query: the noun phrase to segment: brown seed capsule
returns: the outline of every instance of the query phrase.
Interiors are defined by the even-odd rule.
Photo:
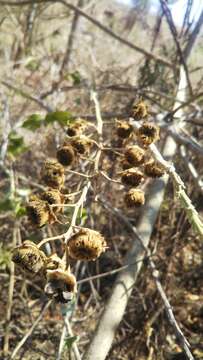
[[[43,251],[39,250],[36,244],[28,240],[25,240],[23,244],[17,247],[13,250],[12,259],[12,261],[16,263],[18,265],[23,269],[31,273],[37,273],[43,269],[45,265],[46,261],[46,256],[43,252]]]
[[[55,189],[48,189],[48,190],[43,192],[41,195],[41,199],[47,202],[48,202],[49,205],[59,204],[63,204],[64,202],[64,198],[63,194],[61,194],[59,190]],[[56,207],[52,207],[52,209],[55,213],[59,213],[63,208],[63,207],[58,206]]]
[[[85,129],[87,125],[86,121],[82,119],[78,118],[80,119],[78,119],[73,123],[69,125],[66,132],[68,136],[72,137],[74,136],[81,135],[82,133]]]
[[[64,166],[68,166],[72,164],[75,158],[75,151],[71,144],[67,145],[64,145],[60,147],[57,151],[57,159],[61,165],[62,164]]]
[[[125,139],[127,138],[131,135],[133,131],[133,127],[128,122],[124,121],[117,121],[117,129],[116,129],[118,137],[123,138],[121,139]]]
[[[49,205],[48,203],[44,201],[39,199],[40,200],[30,201],[28,204],[26,208],[28,217],[32,224],[38,227],[42,227],[44,225],[49,222],[50,216],[51,215]]]
[[[124,200],[127,206],[130,207],[137,207],[143,205],[145,201],[145,195],[143,191],[142,190],[131,188],[126,194],[124,198]]]
[[[50,159],[48,160],[46,160],[42,169],[42,178],[46,185],[52,187],[52,188],[61,189],[64,184],[65,179],[64,172],[64,168],[58,161]]]
[[[148,108],[146,104],[145,105],[144,101],[141,101],[137,102],[137,103],[133,105],[132,110],[130,116],[131,116],[136,120],[140,120],[146,117],[147,117],[148,113]]]
[[[144,171],[145,175],[149,176],[150,177],[155,178],[160,177],[164,175],[165,171],[164,167],[162,166],[158,163],[153,160],[150,160],[150,161],[146,163],[144,167]]]
[[[85,136],[76,136],[71,139],[71,143],[74,148],[79,154],[83,155],[89,151],[92,144],[91,140]]]
[[[74,275],[69,272],[71,271],[66,271],[61,269],[58,269],[54,270],[47,270],[46,275],[47,279],[47,283],[45,286],[45,293],[52,298],[53,298],[58,302],[65,303],[72,300],[73,297],[76,291],[76,279]]]
[[[80,260],[86,260],[88,261],[92,260],[96,260],[101,254],[103,252],[106,250],[106,242],[105,240],[99,232],[89,229],[82,228],[78,233],[77,233],[73,235],[70,239],[68,243],[68,250],[70,255],[73,259]]]
[[[143,181],[144,177],[143,173],[140,171],[134,168],[131,168],[124,171],[121,176],[122,183],[129,186],[137,186]]]
[[[126,150],[125,154],[125,158],[127,162],[134,166],[138,166],[142,164],[144,161],[144,157],[145,151],[140,147],[135,145],[135,146],[130,147]]]
[[[142,124],[142,126],[138,129],[137,134],[138,138],[140,141],[144,146],[148,146],[159,139],[159,135],[160,131],[159,127],[154,124],[147,122],[146,122]]]

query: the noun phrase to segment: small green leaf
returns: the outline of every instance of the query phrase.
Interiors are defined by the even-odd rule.
[[[6,197],[0,201],[0,212],[11,211],[13,211],[14,207],[14,204],[12,200],[7,196],[8,197]]]
[[[33,114],[31,115],[26,119],[28,120],[25,120],[22,126],[22,127],[32,131],[34,131],[39,128],[42,124],[44,120],[45,119],[41,116],[43,115],[37,114]]]
[[[15,209],[15,214],[17,218],[19,218],[25,215],[26,215],[26,208],[22,206],[19,204],[18,204]]]
[[[60,125],[65,126],[66,126],[68,122],[72,119],[72,116],[70,112],[66,111],[54,111],[56,112],[48,113],[45,118],[45,122],[48,124],[55,122],[55,121],[59,123]]]
[[[8,151],[9,154],[15,157],[26,151],[29,148],[25,145],[24,141],[24,138],[21,136],[20,136],[15,132],[11,132],[9,136]]]
[[[72,336],[65,339],[65,346],[70,350],[74,342],[78,340],[78,336]]]
[[[69,74],[73,81],[73,84],[76,85],[80,85],[81,81],[81,76],[79,72],[77,71],[74,72]]]

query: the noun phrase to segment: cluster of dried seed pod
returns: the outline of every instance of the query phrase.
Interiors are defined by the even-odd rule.
[[[76,160],[77,160],[79,156],[83,155],[88,154],[90,149],[92,145],[92,141],[86,136],[83,133],[87,126],[87,124],[84,120],[80,119],[77,119],[73,124],[69,125],[69,126],[66,132],[67,136],[62,146],[59,147],[57,151],[57,158],[58,162],[64,166],[69,166],[73,165]]]
[[[158,126],[153,123],[146,120],[148,116],[148,106],[141,100],[134,104],[130,112],[130,116],[135,120],[144,120],[140,127],[136,131],[133,127],[132,124],[126,121],[116,121],[117,126],[116,130],[118,138],[120,138],[122,142],[122,146],[124,150],[123,157],[121,161],[121,165],[123,170],[121,173],[121,180],[123,184],[129,188],[124,197],[125,204],[129,207],[135,207],[143,205],[145,201],[145,195],[143,190],[136,188],[144,182],[146,176],[154,178],[162,176],[164,173],[164,168],[151,158],[149,149],[149,145],[155,142],[159,139],[160,131]]]
[[[77,288],[77,284],[75,276],[71,273],[70,268],[66,269],[65,263],[55,253],[49,257],[46,256],[44,252],[40,250],[36,244],[29,240],[25,240],[23,244],[14,248],[12,256],[12,261],[22,269],[29,273],[34,275],[39,274],[46,282],[44,290],[47,295],[57,301],[65,303],[66,302],[72,300]]]
[[[80,119],[70,126],[67,131],[68,136],[63,145],[57,150],[56,159],[47,159],[44,163],[41,172],[41,177],[43,182],[47,187],[45,191],[30,196],[27,206],[27,214],[32,224],[37,227],[41,227],[48,223],[51,224],[57,220],[56,216],[63,211],[63,206],[66,198],[63,193],[63,189],[65,181],[65,166],[69,166],[74,163],[76,157],[82,156],[89,152],[92,142],[82,133],[86,126],[85,122]],[[12,255],[12,259],[18,266],[29,274],[38,275],[44,279],[45,283],[44,291],[47,296],[59,302],[66,303],[72,299],[77,290],[77,281],[68,264],[56,254],[48,256],[39,248],[41,247],[28,239],[14,249]],[[95,261],[106,249],[107,247],[106,241],[99,232],[86,228],[82,228],[72,235],[66,246],[66,255],[75,260]]]
[[[29,200],[27,207],[27,214],[32,224],[38,227],[41,227],[48,223],[54,223],[57,219],[55,215],[63,211],[63,207],[59,206],[64,204],[64,198],[61,192],[65,182],[65,167],[73,164],[76,158],[89,152],[92,143],[88,137],[82,134],[82,132],[85,128],[86,124],[85,120],[79,119],[74,124],[70,125],[67,131],[67,137],[63,145],[58,148],[56,155],[56,159],[47,159],[44,163],[41,172],[41,176],[43,183],[49,188],[42,194],[32,196]]]
[[[45,161],[41,172],[43,181],[47,185],[47,189],[43,192],[38,194],[34,194],[30,196],[26,209],[27,209],[27,214],[29,219],[32,224],[37,227],[41,227],[45,225],[54,223],[57,219],[56,214],[60,213],[64,208],[59,206],[64,204],[64,196],[61,192],[61,189],[64,183],[65,179],[64,170],[63,166],[53,159],[50,159]]]

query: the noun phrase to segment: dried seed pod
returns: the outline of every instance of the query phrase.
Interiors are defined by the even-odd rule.
[[[39,199],[40,200],[30,201],[28,204],[26,208],[28,217],[32,224],[38,227],[41,227],[47,223],[48,223],[51,215],[50,209],[48,203],[44,201]]]
[[[138,129],[137,134],[138,138],[140,141],[144,146],[148,146],[153,143],[159,139],[159,135],[160,131],[159,127],[154,124],[147,122],[146,122],[142,124],[142,126]]]
[[[82,133],[85,129],[87,125],[86,121],[82,119],[78,118],[80,119],[78,119],[73,123],[69,125],[66,132],[68,136],[72,137],[74,136],[78,136],[82,134]]]
[[[71,139],[71,143],[74,148],[79,154],[83,155],[89,151],[92,144],[92,142],[88,137],[84,136],[76,136]]]
[[[39,250],[36,244],[28,240],[25,240],[23,244],[15,248],[14,248],[12,256],[12,261],[19,265],[22,269],[27,271],[31,273],[37,273],[42,270],[43,270],[46,262],[46,256],[43,252],[43,251]]]
[[[42,169],[42,178],[46,185],[51,187],[54,188],[61,189],[64,184],[65,179],[64,172],[64,168],[59,162],[54,159],[48,159],[50,160],[46,160]]]
[[[64,166],[68,166],[72,164],[75,158],[75,151],[72,145],[70,144],[66,145],[64,145],[60,147],[57,151],[57,159],[61,165],[62,164]]]
[[[146,104],[142,100],[138,102],[133,105],[132,110],[130,116],[131,116],[136,120],[140,120],[148,116],[148,108]]]
[[[153,160],[151,160],[147,162],[144,167],[144,171],[145,175],[149,176],[150,177],[155,178],[160,177],[164,175],[165,171],[164,167],[155,161]]]
[[[132,187],[125,195],[124,200],[127,206],[130,207],[137,207],[143,205],[145,201],[145,195],[143,191],[139,189],[133,188]]]
[[[121,176],[122,183],[129,186],[137,186],[143,181],[144,177],[143,173],[139,170],[134,168],[131,168],[124,171]]]
[[[68,248],[69,254],[73,259],[90,261],[91,260],[96,260],[106,248],[106,242],[105,240],[99,232],[89,229],[83,228],[78,232],[71,237],[68,243]]]
[[[59,190],[55,189],[48,189],[48,190],[43,192],[41,195],[41,199],[47,202],[48,202],[49,205],[59,204],[63,204],[64,202],[64,198],[63,194],[61,194]],[[53,207],[53,209],[54,213],[58,213],[64,208],[59,206],[57,207]]]
[[[134,166],[138,166],[142,164],[143,164],[144,160],[144,156],[145,152],[141,147],[135,145],[135,146],[130,147],[126,150],[125,154],[125,158],[127,162]]]
[[[61,269],[57,269],[55,270],[47,270],[46,274],[47,282],[44,289],[46,294],[52,298],[53,298],[58,302],[65,303],[72,300],[73,297],[76,291],[76,279],[74,275],[69,272],[71,271],[66,271]]]
[[[47,256],[46,263],[46,270],[53,270],[60,269],[65,270],[65,268],[66,266],[64,261],[59,257],[58,256],[58,255],[54,253],[55,254],[53,254],[48,257]]]
[[[118,137],[119,137],[123,139],[130,138],[128,137],[132,134],[133,130],[133,127],[128,122],[124,121],[117,121],[117,127],[116,129]]]

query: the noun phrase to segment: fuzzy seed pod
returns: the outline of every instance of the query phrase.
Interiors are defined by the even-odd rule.
[[[122,138],[123,139],[129,138],[130,134],[131,135],[133,131],[133,127],[128,122],[124,121],[118,121],[117,124],[117,129],[116,129],[118,137]]]
[[[164,167],[162,166],[158,163],[153,160],[150,160],[150,161],[146,163],[144,167],[144,171],[145,175],[150,177],[155,178],[160,177],[164,175],[165,171]]]
[[[77,233],[72,236],[69,241],[68,244],[69,255],[74,259],[79,260],[85,260],[89,261],[92,260],[96,260],[106,248],[106,242],[105,240],[99,232],[89,229],[83,228]]]
[[[139,101],[139,102],[133,105],[132,110],[130,116],[131,116],[136,120],[140,120],[146,117],[147,117],[148,113],[148,108],[146,104],[145,105],[144,101]]]
[[[71,301],[76,291],[76,279],[74,275],[69,272],[71,271],[67,271],[60,269],[56,269],[58,270],[47,270],[46,275],[47,280],[47,284],[45,286],[45,293],[52,298],[54,298],[57,302],[66,303],[69,301]]]
[[[36,244],[28,240],[25,240],[23,244],[15,248],[14,248],[12,256],[12,261],[19,265],[22,269],[27,271],[31,273],[37,273],[43,269],[45,265],[46,261],[46,256],[43,252],[43,251],[39,250]]]
[[[58,162],[64,166],[68,166],[72,164],[75,158],[75,151],[71,144],[67,145],[64,145],[57,150],[57,160],[60,161]]]
[[[51,160],[46,160],[42,169],[42,178],[46,185],[53,188],[60,189],[61,189],[64,184],[65,179],[64,172],[64,168],[58,161],[50,159]]]
[[[138,166],[142,164],[143,164],[144,160],[144,156],[145,152],[143,149],[138,146],[132,146],[127,149],[125,153],[125,160],[129,163],[134,166]]]
[[[69,125],[66,132],[68,136],[72,137],[74,136],[78,136],[82,134],[82,133],[85,129],[87,125],[86,121],[82,119],[77,119],[74,123]]]
[[[71,143],[74,148],[79,154],[83,155],[89,151],[92,144],[91,140],[85,136],[77,136],[72,138]]]
[[[48,189],[48,190],[43,192],[41,195],[41,199],[45,201],[50,205],[59,204],[63,204],[64,202],[64,198],[63,194],[61,194],[59,190],[55,189]],[[55,213],[59,213],[63,208],[59,207],[53,207],[53,212]]]
[[[124,200],[127,206],[130,207],[138,207],[144,204],[145,200],[145,195],[143,191],[139,189],[131,188],[126,194],[124,198]]]
[[[144,177],[143,173],[140,171],[134,168],[131,168],[124,171],[121,176],[122,183],[129,186],[137,186],[143,181]]]
[[[159,138],[160,131],[159,127],[154,124],[147,122],[146,122],[142,124],[142,126],[138,129],[137,134],[138,138],[143,145],[144,146],[148,146],[153,143],[157,141]]]
[[[51,215],[50,210],[48,203],[44,201],[39,199],[40,200],[30,201],[28,204],[26,208],[28,217],[32,224],[38,227],[42,227],[43,226],[47,223],[49,222],[50,216]]]

